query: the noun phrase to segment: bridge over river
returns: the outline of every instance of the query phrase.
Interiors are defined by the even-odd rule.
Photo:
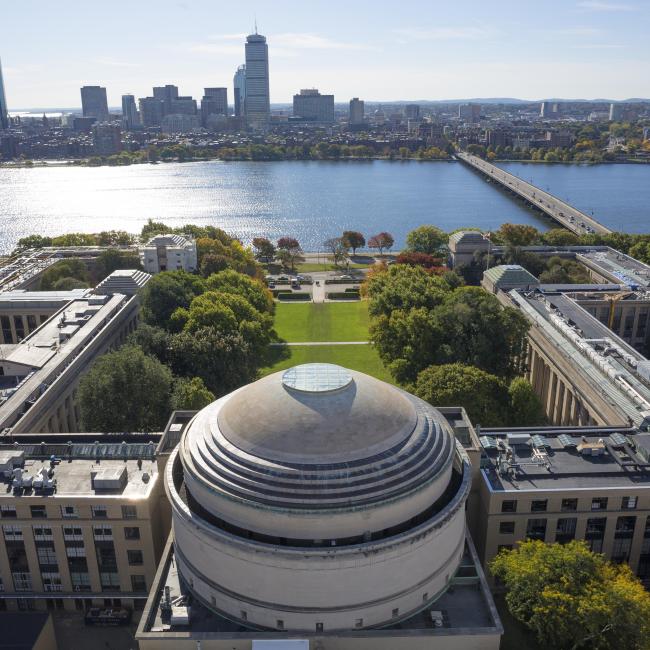
[[[456,157],[491,180],[522,199],[547,215],[565,228],[579,235],[590,233],[608,233],[613,232],[592,217],[575,208],[557,197],[490,163],[478,157],[460,151]]]

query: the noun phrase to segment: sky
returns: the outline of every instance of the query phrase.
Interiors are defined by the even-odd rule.
[[[356,95],[368,101],[464,99],[482,97],[513,97],[532,100],[548,98],[611,98],[650,97],[650,0],[473,0],[451,1],[339,0],[141,0],[82,1],[0,0],[0,51],[9,110],[80,106],[80,85],[105,85],[110,106],[119,106],[121,94],[150,95],[152,85],[177,84],[181,93],[200,98],[204,87],[227,86],[232,104],[232,78],[236,67],[244,61],[244,35],[252,32],[256,16],[259,33],[266,35],[269,46],[271,102],[289,102],[298,89],[316,87],[343,103]]]

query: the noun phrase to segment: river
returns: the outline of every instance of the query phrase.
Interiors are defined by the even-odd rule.
[[[383,231],[391,232],[400,248],[409,230],[424,223],[432,223],[447,231],[466,225],[492,230],[505,221],[531,224],[545,230],[551,222],[506,195],[460,163],[367,161],[343,162],[208,162],[88,168],[62,166],[46,168],[0,169],[0,252],[10,251],[20,237],[33,233],[53,235],[73,231],[89,232],[116,229],[138,232],[149,217],[176,226],[187,223],[214,224],[247,242],[255,236],[279,237],[287,234],[297,238],[305,250],[318,250],[326,238],[339,235],[344,229],[360,230],[367,236]],[[588,166],[506,164],[502,166],[527,179],[532,178],[560,196],[575,200],[576,206],[593,213],[607,226],[638,232],[649,230],[650,166],[612,165]]]

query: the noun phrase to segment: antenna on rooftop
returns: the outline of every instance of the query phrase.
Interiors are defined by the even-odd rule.
[[[258,30],[257,25],[256,15],[255,14],[254,21],[254,25],[255,35],[257,35],[258,34]]]

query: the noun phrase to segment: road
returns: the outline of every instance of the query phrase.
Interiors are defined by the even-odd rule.
[[[587,234],[592,232],[605,234],[613,232],[593,218],[555,196],[492,164],[478,157],[461,152],[456,154],[457,158],[483,174],[493,182],[497,183],[546,214],[565,228],[579,235]]]

